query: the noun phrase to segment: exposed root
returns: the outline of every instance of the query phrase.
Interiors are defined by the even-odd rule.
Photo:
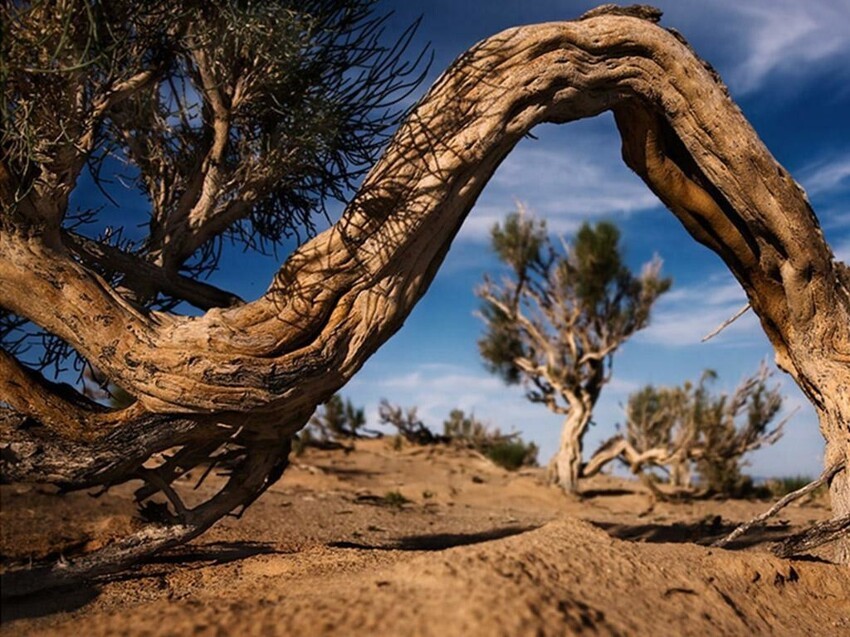
[[[842,517],[818,523],[804,531],[788,538],[772,549],[773,553],[779,557],[787,558],[813,549],[826,544],[850,537],[850,513]]]
[[[68,585],[120,571],[139,561],[163,550],[189,541],[204,532],[220,519],[241,506],[239,515],[279,478],[287,465],[291,444],[288,438],[284,440],[256,439],[245,441],[244,455],[239,465],[234,468],[226,485],[211,499],[192,509],[185,508],[169,485],[160,474],[151,482],[168,495],[177,510],[168,522],[152,522],[140,531],[89,554],[44,566],[6,571],[0,578],[0,587],[3,597],[20,596],[55,587]]]
[[[743,535],[752,528],[765,522],[793,502],[803,497],[829,482],[835,475],[845,468],[845,460],[842,460],[825,469],[818,479],[795,491],[783,497],[764,513],[739,526],[728,535],[712,544],[713,547],[723,548],[733,541]]]

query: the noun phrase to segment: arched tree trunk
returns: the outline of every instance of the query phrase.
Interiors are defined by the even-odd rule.
[[[613,110],[623,140],[624,158],[695,237],[720,255],[741,284],[776,351],[777,364],[794,378],[815,406],[827,444],[827,463],[850,456],[850,273],[834,259],[802,190],[765,148],[716,75],[679,36],[656,25],[660,13],[649,8],[621,9],[606,6],[575,21],[513,28],[476,44],[450,67],[407,118],[337,224],[298,249],[281,268],[267,292],[256,301],[190,318],[139,311],[73,257],[63,245],[57,224],[16,211],[15,203],[6,200],[0,226],[0,305],[62,337],[108,377],[139,399],[131,409],[108,413],[21,369],[10,356],[0,357],[0,398],[15,412],[43,426],[16,430],[3,438],[57,460],[70,441],[89,455],[66,455],[70,469],[58,462],[47,480],[80,485],[81,477],[116,472],[127,459],[113,457],[101,447],[105,439],[122,439],[126,452],[140,457],[162,448],[174,421],[191,423],[180,435],[201,442],[221,435],[222,425],[236,432],[290,434],[313,408],[336,392],[397,329],[428,287],[467,213],[502,160],[531,128],[543,122],[565,123]],[[845,471],[834,478],[830,491],[836,515],[850,512],[850,482]],[[17,468],[29,459],[4,442],[3,473],[26,478]],[[7,174],[0,170],[0,193],[7,198]]]

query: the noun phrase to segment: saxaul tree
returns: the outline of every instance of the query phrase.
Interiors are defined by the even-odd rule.
[[[609,222],[581,226],[572,242],[558,250],[547,235],[545,223],[534,220],[522,209],[492,229],[492,248],[510,271],[499,283],[487,278],[477,292],[483,301],[481,316],[485,323],[485,334],[479,341],[479,350],[489,369],[509,383],[523,382],[527,398],[564,417],[559,448],[550,466],[552,480],[567,492],[576,492],[581,471],[583,439],[592,420],[593,409],[605,384],[610,380],[613,355],[632,334],[647,326],[653,304],[670,287],[671,281],[661,276],[660,258],[647,263],[637,277],[624,263],[618,228]]]
[[[382,399],[379,405],[379,419],[382,424],[392,426],[398,432],[399,440],[403,439],[415,445],[427,445],[448,442],[447,437],[437,435],[429,429],[418,415],[418,408],[414,406],[405,408],[399,405],[391,404],[387,399]]]
[[[325,438],[347,438],[354,439],[362,436],[361,430],[366,424],[365,411],[361,408],[355,407],[350,399],[343,399],[339,394],[334,394],[311,418],[308,425]]]
[[[484,40],[462,55],[405,117],[335,224],[294,250],[261,296],[249,302],[199,281],[178,259],[205,238],[250,236],[262,248],[264,231],[288,216],[286,210],[312,209],[306,194],[348,155],[317,149],[300,154],[306,130],[279,128],[273,113],[290,122],[299,114],[321,118],[323,130],[340,120],[321,107],[323,95],[336,95],[342,105],[358,104],[371,77],[395,84],[397,55],[374,52],[352,72],[296,67],[295,78],[328,80],[324,87],[245,91],[281,77],[263,46],[236,46],[240,29],[219,28],[212,6],[254,7],[258,17],[242,35],[258,36],[280,28],[307,3],[97,3],[3,4],[3,128],[0,170],[0,305],[5,312],[0,370],[3,479],[54,483],[69,489],[112,484],[133,478],[148,459],[172,448],[154,487],[172,496],[170,519],[153,521],[142,531],[65,564],[3,574],[4,596],[114,570],[151,553],[195,537],[223,515],[252,503],[284,470],[290,437],[399,327],[427,289],[461,224],[499,163],[533,127],[543,122],[564,123],[612,111],[623,141],[623,157],[696,239],[718,253],[739,281],[775,350],[777,363],[800,385],[820,416],[835,522],[850,519],[850,482],[845,468],[850,449],[850,270],[835,260],[803,191],[765,148],[713,70],[696,55],[680,35],[659,26],[660,12],[648,7],[601,7],[574,21],[513,28]],[[103,150],[116,147],[145,192],[146,235],[141,252],[104,234],[91,242],[76,238],[73,196],[85,167],[110,167]],[[28,366],[14,329],[37,325],[135,398],[129,408],[107,409]],[[188,467],[208,462],[225,443],[241,454],[225,487],[207,502],[188,508],[169,485]],[[299,51],[355,56],[371,54],[334,28],[327,48],[305,41]],[[159,105],[183,93],[174,69],[193,81],[185,99],[198,107],[196,120]],[[204,310],[197,316],[183,314],[167,298],[189,301]],[[270,153],[284,162],[279,172],[257,163]],[[183,263],[208,263],[200,247]],[[299,24],[290,31],[297,38],[316,31]],[[270,19],[263,17],[269,6],[283,8]],[[238,129],[256,144],[240,145]],[[208,38],[196,35],[211,24],[215,29]]]
[[[403,111],[396,105],[420,82],[426,66],[406,53],[415,25],[390,41],[383,34],[387,19],[374,12],[373,0],[160,2],[42,0],[2,4],[2,125],[0,277],[0,407],[3,425],[3,479],[53,482],[67,490],[145,480],[138,502],[145,511],[150,498],[165,496],[167,507],[152,528],[64,571],[96,573],[197,534],[221,516],[254,500],[285,467],[291,436],[307,422],[316,405],[332,398],[333,391],[309,390],[302,404],[273,405],[272,394],[284,392],[287,365],[275,359],[298,347],[308,363],[311,337],[296,325],[335,295],[322,300],[303,288],[297,295],[282,290],[296,281],[282,272],[258,305],[203,281],[218,267],[224,245],[270,253],[311,234],[331,199],[344,199],[377,158]],[[233,474],[227,486],[209,502],[189,510],[172,484],[197,465],[213,468],[223,462]],[[114,374],[116,365],[196,404],[182,406],[168,398],[152,407],[134,380]],[[295,341],[265,334],[262,324],[293,322]],[[166,370],[172,365],[197,372],[201,384],[190,388]],[[18,275],[27,271],[59,295],[51,300]],[[200,312],[218,328],[196,332],[186,314]],[[246,373],[271,385],[258,393],[242,385]],[[74,367],[82,378],[82,391],[55,380],[73,381]],[[238,328],[224,317],[228,311],[245,312]],[[172,347],[154,334],[174,330]],[[28,579],[39,585],[37,569]]]
[[[676,387],[645,387],[630,395],[627,403],[625,432],[603,443],[585,467],[587,474],[592,475],[614,460],[622,460],[634,473],[639,474],[655,467],[667,471],[670,486],[688,489],[692,487],[694,472],[700,477],[700,488],[705,492],[735,496],[746,493],[752,482],[742,473],[746,455],[766,445],[774,444],[782,435],[788,418],[775,422],[782,407],[782,397],[778,387],[769,386],[770,371],[764,364],[758,372],[744,379],[732,393],[712,393],[710,384],[717,378],[713,371],[707,370],[697,382],[688,382]]]

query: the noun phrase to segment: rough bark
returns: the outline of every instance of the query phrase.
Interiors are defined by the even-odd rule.
[[[405,121],[338,223],[297,250],[281,268],[267,292],[253,302],[191,318],[137,310],[68,252],[55,225],[34,223],[13,212],[14,202],[5,202],[0,228],[0,305],[60,336],[139,401],[139,413],[119,425],[136,433],[150,427],[149,414],[175,415],[259,431],[287,429],[340,388],[399,327],[432,280],[462,222],[501,161],[531,128],[543,122],[565,123],[613,110],[623,141],[623,157],[699,241],[717,252],[740,282],[775,349],[777,363],[794,378],[815,406],[827,444],[826,462],[830,465],[850,455],[850,293],[844,271],[836,264],[803,191],[767,151],[714,72],[676,35],[656,25],[657,12],[601,9],[583,20],[513,28],[483,41],[461,56],[443,75]],[[833,478],[831,493],[836,517],[850,513],[850,480],[846,471]],[[24,414],[32,408],[2,379],[0,399]],[[69,404],[69,417],[88,413],[85,406]],[[7,193],[6,175],[0,170],[0,192]]]
[[[592,411],[579,404],[571,406],[569,413],[563,425],[558,450],[552,461],[552,480],[567,493],[578,493],[578,480],[582,475],[582,441],[591,419]]]

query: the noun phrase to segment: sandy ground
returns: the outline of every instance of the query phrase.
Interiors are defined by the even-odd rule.
[[[605,475],[586,484],[584,499],[569,498],[543,483],[541,469],[510,474],[471,452],[434,447],[393,450],[388,440],[360,442],[352,453],[309,451],[239,520],[228,519],[191,544],[107,581],[4,603],[0,631],[4,635],[368,635],[491,636],[595,634],[612,635],[850,635],[850,569],[828,563],[822,556],[803,560],[781,560],[765,552],[771,543],[829,514],[821,499],[785,509],[775,523],[748,536],[732,551],[703,546],[769,505],[765,502],[704,500],[673,504],[653,501],[642,486]],[[95,548],[134,525],[128,490],[94,499],[83,493],[59,498],[30,487],[10,486],[2,488],[2,564]]]

